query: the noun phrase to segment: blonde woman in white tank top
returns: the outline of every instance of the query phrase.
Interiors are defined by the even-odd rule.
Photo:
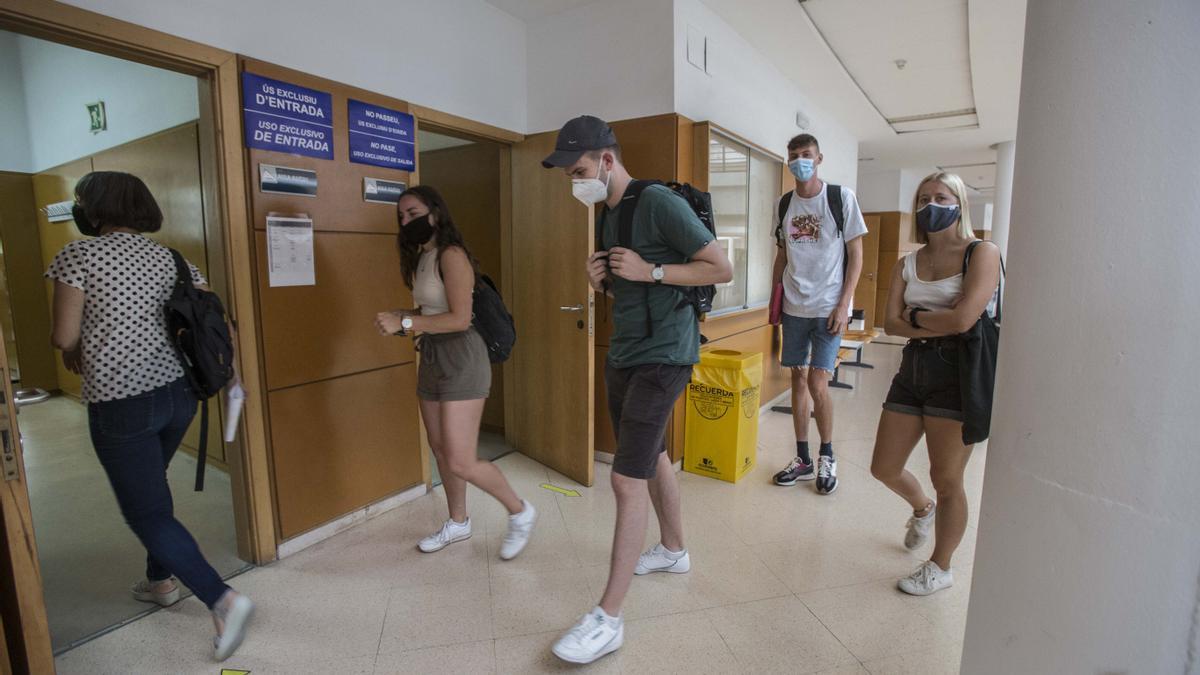
[[[999,283],[1000,251],[991,243],[975,246],[965,275],[964,256],[975,238],[970,226],[965,185],[956,174],[936,173],[923,179],[914,198],[915,237],[923,246],[896,266],[887,302],[885,328],[889,335],[909,337],[902,363],[883,406],[872,461],[872,474],[911,505],[913,513],[907,524],[905,547],[914,551],[925,544],[931,530],[935,530],[935,545],[928,561],[898,583],[900,590],[913,595],[928,595],[953,585],[951,558],[962,539],[967,525],[967,501],[962,478],[973,447],[962,444],[963,421],[958,356],[961,335],[973,326],[988,305]],[[922,434],[926,437],[930,462],[930,475],[938,501],[929,500],[916,477],[904,467]]]
[[[519,498],[496,465],[477,459],[479,427],[491,383],[491,366],[486,345],[471,324],[476,267],[442,197],[432,187],[418,186],[408,189],[398,200],[401,266],[406,285],[412,290],[416,308],[381,312],[376,316],[376,326],[383,335],[416,335],[421,356],[418,374],[418,395],[423,420],[446,492],[449,517],[437,531],[417,543],[421,552],[432,553],[471,536],[472,528],[466,505],[466,486],[469,482],[500,501],[510,514],[507,532],[498,554],[506,560],[516,557],[527,545],[538,513],[531,503]]]

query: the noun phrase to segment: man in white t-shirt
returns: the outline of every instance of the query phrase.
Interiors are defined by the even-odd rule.
[[[849,321],[850,307],[863,263],[862,239],[868,231],[854,193],[849,188],[827,185],[816,176],[823,159],[816,137],[802,133],[788,143],[788,163],[795,180],[795,190],[782,196],[779,209],[783,216],[776,231],[778,249],[774,267],[774,281],[784,285],[782,365],[792,372],[792,410],[797,443],[797,457],[773,478],[777,485],[786,486],[815,479],[818,494],[831,494],[837,487],[837,468],[832,446],[833,411],[828,389],[836,361],[841,339]],[[815,472],[808,445],[808,420],[814,409],[821,443]]]

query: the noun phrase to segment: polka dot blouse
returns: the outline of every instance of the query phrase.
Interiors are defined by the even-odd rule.
[[[46,277],[84,291],[85,299],[82,327],[82,398],[84,402],[99,402],[127,398],[148,392],[181,378],[184,373],[168,337],[163,306],[171,295],[176,278],[176,269],[170,250],[141,235],[115,232],[100,237],[69,242],[56,256],[46,272]],[[194,284],[207,284],[199,270],[189,263]]]

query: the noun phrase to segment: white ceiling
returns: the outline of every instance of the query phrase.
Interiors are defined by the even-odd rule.
[[[965,0],[970,90],[978,117],[977,129],[897,134],[884,116],[905,116],[905,111],[933,112],[965,96],[962,45],[963,0],[805,0],[814,18],[821,26],[820,33],[796,0],[701,0],[805,90],[814,93],[818,103],[860,138],[860,157],[875,158],[859,164],[862,170],[915,168],[995,162],[993,144],[1015,139],[1026,0]],[[908,61],[903,72],[894,66],[896,58]],[[861,77],[866,93],[854,82]]]
[[[940,166],[984,165],[995,163],[994,144],[1015,139],[1020,83],[1026,0],[804,0],[808,14],[797,0],[701,0],[831,114],[860,139],[861,170],[930,169]],[[527,22],[598,0],[488,0],[491,4]],[[975,116],[949,118],[942,124],[950,126],[977,122],[977,128],[897,134],[925,122],[894,122],[914,116],[975,108]],[[895,66],[897,58],[907,62],[903,71]]]

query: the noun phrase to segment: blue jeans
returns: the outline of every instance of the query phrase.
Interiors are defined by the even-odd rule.
[[[167,479],[167,467],[196,413],[197,401],[182,379],[149,392],[122,399],[88,404],[89,427],[94,448],[114,491],[123,516],[148,553],[146,576],[151,581],[164,580],[174,575],[211,609],[229,589],[205,559],[193,537],[173,515],[173,502]]]
[[[835,368],[841,340],[841,335],[831,335],[827,329],[827,318],[803,318],[791,316],[785,313],[782,317],[782,328],[783,332],[781,366],[789,368],[794,368],[808,366],[832,373]],[[811,361],[808,355],[811,342]]]

